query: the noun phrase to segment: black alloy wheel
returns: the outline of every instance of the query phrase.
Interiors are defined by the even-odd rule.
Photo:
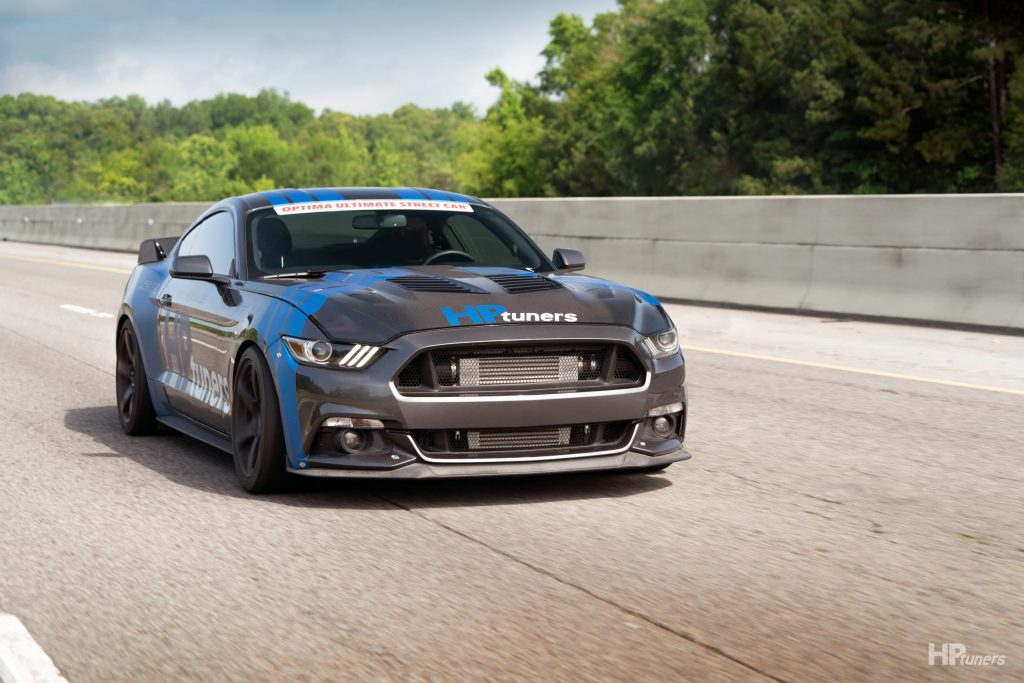
[[[231,434],[235,469],[242,487],[253,493],[266,493],[281,489],[286,481],[285,458],[285,449],[279,404],[270,370],[262,354],[253,346],[243,352],[235,371],[232,398]]]
[[[121,326],[117,335],[115,380],[118,417],[124,433],[131,435],[146,435],[155,433],[158,427],[148,388],[140,350],[133,326],[130,321],[124,321]]]

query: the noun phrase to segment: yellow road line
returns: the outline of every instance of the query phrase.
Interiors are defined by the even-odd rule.
[[[992,392],[1014,395],[1024,396],[1024,390],[1014,389],[946,380],[895,373],[831,364],[778,357],[689,345],[684,345],[685,350],[786,364],[823,369],[887,378]]]
[[[132,270],[108,266],[104,266],[71,261],[5,254],[0,254],[0,259],[13,260],[50,265],[54,265],[121,274],[130,274]]]

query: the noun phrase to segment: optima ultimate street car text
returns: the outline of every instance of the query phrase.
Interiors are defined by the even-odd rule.
[[[474,197],[428,189],[323,188],[264,192],[223,200],[206,211],[180,238],[145,240],[127,285],[118,323],[116,388],[120,421],[127,434],[152,433],[161,423],[232,453],[239,478],[245,489],[258,493],[280,487],[288,473],[317,476],[414,478],[505,475],[592,470],[657,470],[689,456],[682,448],[686,420],[685,369],[674,326],[659,302],[645,292],[579,273],[585,262],[580,252],[558,248],[550,260],[514,223],[486,202]]]

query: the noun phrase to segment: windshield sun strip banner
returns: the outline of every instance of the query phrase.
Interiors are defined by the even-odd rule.
[[[280,204],[273,207],[277,215],[285,215],[341,211],[368,210],[420,210],[453,211],[472,213],[474,208],[469,204],[463,202],[401,199],[394,200],[380,199],[367,199],[363,200],[348,200],[313,202],[301,202],[289,204]]]

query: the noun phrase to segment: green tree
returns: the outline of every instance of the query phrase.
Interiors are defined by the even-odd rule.
[[[545,129],[543,119],[528,112],[526,100],[530,97],[529,87],[511,80],[501,69],[494,69],[487,74],[488,83],[501,89],[499,99],[489,110],[485,118],[485,130],[483,141],[490,160],[480,186],[486,193],[501,196],[545,196],[553,192],[549,184],[550,174],[550,157],[546,149]]]

